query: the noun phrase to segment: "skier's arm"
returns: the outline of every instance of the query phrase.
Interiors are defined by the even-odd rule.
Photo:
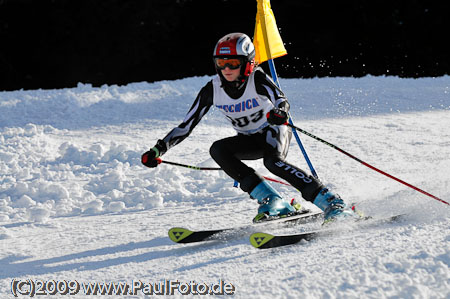
[[[290,106],[284,94],[281,90],[273,81],[270,77],[261,70],[257,68],[255,75],[255,85],[257,93],[269,99],[273,103],[274,107],[268,115],[268,122],[273,125],[281,125],[285,123],[288,119],[288,114]]]
[[[260,69],[259,68],[255,70],[255,85],[257,93],[261,95],[270,99],[273,104],[275,108],[281,109],[288,113],[289,109],[289,103],[286,97],[280,88],[275,84],[271,78]]]
[[[163,139],[159,139],[153,148],[142,156],[142,163],[149,167],[154,167],[158,165],[154,161],[154,159],[162,155],[169,149],[182,141],[189,136],[192,131],[202,118],[209,110],[213,102],[213,88],[211,80],[202,88],[193,104],[182,123],[177,127],[171,130]]]

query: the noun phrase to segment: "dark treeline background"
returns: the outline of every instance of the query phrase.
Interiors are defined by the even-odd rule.
[[[154,81],[202,75],[212,75],[214,71],[211,56],[216,41],[225,34],[238,31],[253,37],[256,12],[256,0],[103,0],[0,0],[0,90],[74,87],[78,82],[89,83],[98,86],[105,84],[126,84],[130,82]],[[271,3],[288,55],[276,60],[277,70],[281,77],[349,76],[380,75],[393,75],[405,77],[439,76],[450,73],[449,52],[449,1],[391,0],[328,1],[314,0],[272,0]]]

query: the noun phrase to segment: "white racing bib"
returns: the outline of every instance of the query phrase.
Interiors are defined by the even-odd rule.
[[[257,132],[269,125],[267,121],[266,115],[274,106],[270,99],[264,96],[257,94],[255,86],[254,75],[256,73],[252,73],[249,77],[244,93],[240,98],[236,99],[229,97],[221,86],[221,81],[218,75],[213,79],[213,87],[214,91],[213,98],[213,105],[217,108],[229,119],[233,127],[238,133],[247,134],[252,134]]]

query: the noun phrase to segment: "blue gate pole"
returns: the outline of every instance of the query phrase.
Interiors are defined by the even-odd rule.
[[[309,158],[303,145],[297,132],[293,127],[292,129],[293,133],[297,142],[306,161],[308,165],[313,176],[318,180],[318,176]],[[279,83],[278,78],[273,60],[274,59],[269,59],[268,62],[272,78],[276,85],[280,88],[280,84]],[[289,114],[289,123],[294,126],[292,119]]]

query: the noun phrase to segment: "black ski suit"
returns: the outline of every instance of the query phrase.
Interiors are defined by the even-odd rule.
[[[291,130],[286,126],[272,126],[265,122],[264,127],[255,132],[245,134],[238,131],[237,135],[213,142],[210,151],[211,156],[230,177],[239,182],[242,190],[250,193],[263,179],[250,167],[241,160],[254,160],[262,158],[265,166],[270,172],[284,179],[301,192],[304,199],[312,202],[317,194],[323,187],[319,181],[295,166],[285,161],[292,135]],[[159,147],[164,149],[160,155],[186,138],[214,103],[214,95],[213,80],[210,80],[201,90],[183,122],[166,135],[162,140],[158,140]],[[261,69],[257,68],[253,73],[256,92],[259,96],[270,99],[274,107],[289,111],[289,104],[283,93]],[[247,87],[253,88],[246,83],[238,87],[223,80],[221,87],[230,98],[237,99],[241,97]],[[227,116],[236,128],[236,120]]]

